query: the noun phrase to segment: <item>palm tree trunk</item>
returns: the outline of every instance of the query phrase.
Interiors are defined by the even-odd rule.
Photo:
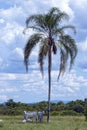
[[[49,45],[48,58],[48,107],[47,120],[48,124],[50,121],[50,102],[51,88],[51,45]]]

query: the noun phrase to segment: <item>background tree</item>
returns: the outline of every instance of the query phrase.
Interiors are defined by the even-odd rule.
[[[67,65],[68,57],[70,60],[70,70],[72,66],[77,53],[77,47],[73,38],[69,35],[65,33],[65,29],[69,28],[73,30],[75,33],[75,29],[73,26],[69,25],[64,26],[61,24],[63,20],[68,20],[69,18],[69,17],[66,13],[61,11],[58,8],[54,7],[56,8],[52,8],[47,12],[49,13],[43,14],[37,14],[29,16],[26,21],[26,28],[24,31],[25,34],[27,28],[28,30],[29,28],[34,29],[35,33],[30,36],[24,50],[24,62],[26,66],[26,70],[28,71],[28,61],[33,48],[38,44],[39,44],[39,48],[38,61],[40,65],[40,69],[43,76],[43,68],[44,60],[48,55],[48,109],[47,122],[51,121],[50,120],[50,103],[51,85],[51,76],[52,58],[52,53],[55,54],[57,54],[57,49],[60,49],[60,66],[58,78],[59,79],[61,73],[64,73]]]
[[[10,108],[14,108],[16,105],[16,103],[12,100],[14,99],[10,99],[4,104]]]
[[[84,100],[85,104],[84,111],[85,119],[87,122],[87,98]]]

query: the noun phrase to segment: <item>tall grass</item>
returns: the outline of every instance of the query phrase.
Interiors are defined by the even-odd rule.
[[[51,117],[51,121],[48,125],[46,121],[46,116],[43,123],[35,123],[31,122],[30,124],[30,122],[24,123],[22,122],[23,118],[22,116],[3,116],[1,117],[0,115],[0,119],[3,119],[3,122],[0,122],[0,130],[87,130],[87,122],[86,122],[84,117],[80,116],[82,117],[68,116],[64,117],[60,116],[53,116]]]

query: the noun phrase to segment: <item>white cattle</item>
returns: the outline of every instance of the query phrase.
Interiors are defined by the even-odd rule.
[[[38,114],[38,120],[39,122],[43,122],[44,112],[45,111],[39,111]]]
[[[32,121],[30,118],[34,118],[33,119],[33,122],[37,122],[37,112],[28,112],[24,111],[24,121],[29,122],[27,121]]]
[[[23,123],[28,122],[28,121],[31,122],[32,121],[31,118],[33,119],[33,122],[37,122],[37,118],[38,120],[38,122],[43,122],[44,111],[34,112],[28,112],[24,111],[24,118]]]

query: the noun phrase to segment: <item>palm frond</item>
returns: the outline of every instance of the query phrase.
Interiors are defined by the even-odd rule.
[[[67,64],[68,56],[70,56],[70,69],[71,69],[74,62],[75,58],[77,54],[77,50],[78,52],[77,47],[75,43],[74,39],[72,39],[70,35],[63,35],[65,36],[61,36],[59,41],[60,41],[61,46],[60,47],[61,52],[60,55],[61,55],[60,62],[60,70],[58,78],[59,78],[59,77],[62,71],[63,73],[65,71],[65,67]]]
[[[40,65],[40,69],[43,76],[43,68],[44,60],[47,55],[48,49],[48,38],[45,38],[41,40],[40,46],[39,50],[38,61]]]
[[[55,7],[54,7],[49,10],[49,14],[53,15],[51,14],[55,13],[59,13],[60,12],[59,8]]]
[[[51,15],[51,19],[50,19],[52,26],[52,28],[56,27],[57,28],[62,20],[65,20],[63,19],[68,20],[69,18],[69,17],[65,12],[59,11],[58,12]]]
[[[74,61],[78,51],[77,46],[75,43],[75,40],[70,37],[72,36],[69,35],[67,35],[65,36],[66,44],[68,47],[69,52],[70,56],[70,68],[71,70],[73,63],[74,65]]]
[[[43,36],[39,33],[38,33],[31,35],[31,36],[28,41],[24,49],[24,62],[26,67],[26,71],[28,71],[28,61],[30,54],[32,50],[35,46],[40,40],[42,37]]]
[[[53,43],[52,48],[53,54],[57,54],[57,47],[55,43]]]
[[[38,16],[39,15],[35,14],[30,16],[26,19],[26,27],[29,27],[30,22],[34,22],[35,20]]]
[[[68,53],[66,52],[61,48],[60,49],[60,65],[58,78],[58,80],[62,72],[62,74],[65,72],[66,68],[67,61],[68,57]]]
[[[36,30],[37,31],[45,32],[49,29],[48,28],[47,24],[45,20],[46,15],[44,14],[45,15],[39,14],[37,15],[33,15],[28,18],[27,17],[26,24],[26,28],[31,28]],[[32,25],[33,23],[33,27]]]
[[[71,29],[76,35],[76,30],[74,26],[70,25],[65,25],[67,26],[63,26],[60,28],[54,28],[52,32],[53,32],[53,35],[62,36],[64,36],[65,32],[63,32],[67,29]]]
[[[70,18],[69,17],[66,13],[62,11],[58,8],[56,7],[54,7],[50,9],[48,13],[50,16],[62,16],[66,18]]]
[[[63,27],[59,28],[60,30],[71,29],[76,35],[76,30],[74,26],[70,25],[65,25],[67,26],[61,26]]]
[[[49,10],[48,14],[45,15],[45,21],[46,25],[49,29],[50,30],[51,30],[56,27],[57,27],[61,20],[65,19],[69,19],[69,17],[66,13],[59,10],[59,9],[55,7],[53,8],[50,10]]]
[[[76,56],[78,51],[77,46],[75,43],[75,40],[69,35],[65,35],[61,37],[62,39],[62,41],[63,45],[64,45],[71,49],[72,53],[73,53],[71,57],[71,59],[75,59]],[[72,63],[72,62],[71,61],[71,63]]]
[[[64,30],[60,28],[55,28],[57,29],[53,29],[52,33],[53,31],[53,35],[59,36],[62,35],[60,36],[64,35]]]
[[[55,23],[59,24],[63,19],[68,20],[69,18],[69,17],[65,12],[61,12],[59,13],[54,16],[55,22]]]

